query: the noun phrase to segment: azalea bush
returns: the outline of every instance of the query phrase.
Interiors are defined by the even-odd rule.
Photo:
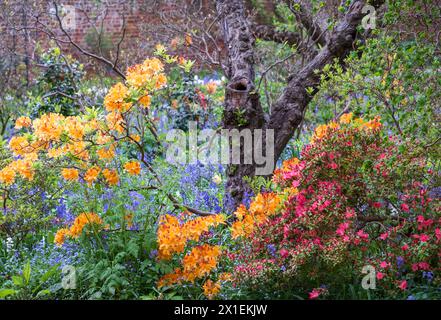
[[[127,69],[127,81],[113,85],[103,100],[104,109],[91,107],[76,115],[47,112],[36,118],[32,115],[18,117],[15,123],[16,134],[9,141],[0,173],[0,182],[6,193],[12,196],[5,201],[5,209],[15,211],[11,218],[4,216],[1,225],[6,234],[17,236],[27,231],[35,231],[34,237],[43,231],[41,224],[46,221],[48,237],[59,248],[74,245],[81,249],[83,257],[81,264],[76,264],[78,280],[82,285],[74,291],[73,297],[82,298],[151,298],[160,294],[158,282],[162,276],[170,272],[169,263],[162,263],[164,249],[158,250],[157,236],[158,218],[162,214],[184,209],[182,196],[178,198],[167,189],[167,185],[153,167],[161,166],[159,157],[164,153],[163,135],[155,117],[161,112],[162,102],[170,100],[167,85],[166,68],[172,69],[174,73],[189,77],[192,61],[168,55],[163,46],[157,46],[156,56]],[[57,192],[52,196],[53,202],[43,199],[45,208],[33,205],[32,210],[26,210],[16,206],[19,194],[16,189],[20,186],[20,192],[27,196],[30,190],[22,187],[45,182],[40,188],[46,192],[50,191],[48,184],[52,183]],[[32,227],[21,232],[15,224],[22,220]],[[216,85],[211,82],[203,89],[215,93]],[[25,211],[27,215],[19,220],[18,210]],[[215,216],[216,223],[224,222],[222,216]],[[50,211],[47,217],[41,216],[40,211]],[[57,226],[59,230],[51,231],[50,224]],[[52,209],[46,207],[52,203]],[[25,260],[25,255],[18,260]],[[201,223],[211,223],[205,220]]]
[[[249,295],[259,298],[300,298],[337,297],[369,298],[366,296],[406,298],[411,291],[426,286],[439,286],[441,279],[439,273],[440,260],[441,222],[440,202],[429,196],[432,180],[431,165],[425,160],[423,151],[417,146],[400,141],[396,136],[387,135],[378,118],[368,121],[356,118],[351,113],[341,116],[340,121],[319,126],[309,144],[304,147],[300,157],[285,161],[280,169],[273,173],[274,191],[256,195],[249,207],[241,206],[235,213],[237,219],[232,228],[232,237],[241,242],[240,250],[233,250],[229,253],[237,262],[234,271],[234,278],[238,286]],[[376,290],[361,290],[362,268],[368,265],[375,268]]]

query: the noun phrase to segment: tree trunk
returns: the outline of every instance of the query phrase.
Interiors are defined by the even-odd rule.
[[[278,160],[284,149],[303,119],[304,112],[317,90],[323,68],[335,60],[342,61],[353,48],[357,34],[357,28],[363,17],[362,9],[366,2],[358,0],[353,2],[348,11],[324,42],[325,37],[317,36],[316,29],[307,24],[304,28],[312,32],[312,37],[324,47],[317,54],[313,56],[307,65],[297,73],[289,76],[286,87],[272,108],[271,117],[266,121],[258,96],[255,92],[254,54],[253,50],[254,38],[248,22],[245,15],[242,1],[232,0],[218,0],[216,6],[220,19],[228,55],[228,59],[226,72],[229,82],[226,87],[225,98],[224,127],[228,129],[265,129],[273,129],[275,138],[274,145],[274,164]],[[234,207],[242,201],[244,193],[249,189],[243,178],[247,176],[253,177],[256,167],[256,162],[250,164],[230,165],[227,172],[228,176],[227,189],[234,201]],[[311,93],[307,94],[307,88],[313,88]],[[270,36],[271,32],[266,32],[264,36]],[[380,1],[376,5],[380,5],[385,1]],[[281,37],[275,37],[275,41]]]

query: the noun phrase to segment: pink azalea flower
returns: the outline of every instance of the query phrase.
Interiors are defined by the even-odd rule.
[[[358,236],[362,239],[368,239],[369,237],[369,235],[362,230],[360,230],[357,232],[357,236]]]
[[[384,269],[388,267],[389,264],[385,261],[383,261],[380,263],[380,267]]]
[[[441,232],[440,228],[436,228],[438,229],[435,229],[435,235],[438,241],[439,240],[441,239]]]
[[[345,218],[349,219],[355,216],[355,210],[351,208],[349,210],[348,208],[345,214]]]
[[[430,240],[430,237],[429,236],[425,234],[421,234],[419,238],[421,242],[426,242]]]
[[[418,262],[419,269],[422,270],[426,270],[426,271],[430,269],[430,265],[426,262],[420,262],[419,264]]]
[[[386,240],[388,238],[388,234],[386,231],[384,234],[383,232],[380,236],[381,241],[382,240]]]
[[[284,258],[288,257],[289,252],[287,252],[289,251],[285,249],[281,249],[279,252],[282,258]]]
[[[406,291],[407,286],[407,282],[408,281],[404,280],[400,282],[399,287],[400,289],[404,291],[405,289]]]
[[[401,247],[401,248],[403,251],[407,251],[409,248],[410,247],[406,244]]]
[[[335,162],[333,162],[328,166],[332,169],[337,169],[338,166],[337,165]]]
[[[313,289],[309,294],[309,299],[315,299],[319,297],[320,295],[320,291],[316,289]]]
[[[380,280],[383,279],[385,275],[383,273],[379,272],[377,272],[376,277],[379,281]]]

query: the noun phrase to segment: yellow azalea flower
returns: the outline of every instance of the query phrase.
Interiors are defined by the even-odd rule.
[[[20,129],[26,127],[30,127],[32,125],[32,121],[29,117],[23,116],[17,119],[15,123],[15,129]]]
[[[131,103],[125,102],[129,95],[129,90],[123,83],[118,83],[112,87],[109,91],[104,100],[104,105],[107,111],[111,112],[115,111],[124,112],[128,110],[131,106]]]
[[[64,243],[66,239],[66,238],[70,236],[70,232],[69,229],[65,228],[61,228],[63,229],[59,229],[55,235],[54,239],[54,243],[58,246],[62,246]]]
[[[68,132],[69,137],[78,140],[82,140],[84,136],[85,132],[84,130],[85,128],[84,123],[83,123],[76,117],[70,117],[66,118],[66,125],[65,123],[67,134]]]
[[[221,281],[231,281],[232,279],[232,274],[230,273],[224,272],[220,274],[218,278],[220,282]]]
[[[117,185],[119,181],[119,177],[116,171],[116,170],[103,169],[103,174],[106,180],[109,185]]]
[[[61,172],[62,175],[65,180],[69,180],[74,181],[78,180],[79,176],[79,173],[77,169],[73,168],[63,168]]]
[[[205,296],[210,300],[217,296],[220,291],[221,287],[219,282],[213,282],[212,280],[208,279],[203,285],[203,291]]]
[[[340,118],[339,122],[342,124],[348,124],[352,121],[353,115],[353,113],[351,112],[349,113],[343,114]]]
[[[90,186],[97,178],[101,170],[98,166],[95,166],[88,169],[85,174],[84,179],[87,183]]]
[[[66,154],[68,150],[64,145],[63,147],[57,148],[52,148],[48,149],[47,154],[49,158],[58,158]]]
[[[129,174],[134,175],[139,175],[141,171],[141,167],[139,162],[135,161],[129,161],[131,162],[127,162],[124,166],[124,168]]]
[[[160,52],[164,52],[166,49],[164,45],[158,43],[157,45],[156,43],[155,49]]]

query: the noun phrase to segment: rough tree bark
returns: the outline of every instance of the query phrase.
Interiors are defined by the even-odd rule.
[[[287,80],[287,84],[281,95],[272,108],[271,116],[264,115],[258,95],[255,91],[254,53],[253,48],[255,35],[276,41],[295,41],[296,36],[274,32],[268,28],[262,28],[252,31],[246,17],[242,1],[234,0],[216,0],[216,8],[219,16],[228,55],[226,74],[229,80],[225,92],[224,127],[242,129],[273,129],[275,137],[274,163],[278,159],[297,128],[303,119],[304,112],[317,90],[321,73],[324,67],[335,59],[342,61],[353,48],[357,35],[357,28],[363,17],[362,9],[366,1],[357,0],[352,3],[347,12],[326,38],[307,13],[300,11],[297,18],[314,41],[321,45],[321,49],[298,73],[290,75]],[[246,176],[253,176],[256,167],[256,163],[249,165],[230,165],[228,171],[227,191],[231,194],[236,205],[241,202],[248,185],[242,180]],[[312,94],[307,93],[307,88],[313,88]]]

